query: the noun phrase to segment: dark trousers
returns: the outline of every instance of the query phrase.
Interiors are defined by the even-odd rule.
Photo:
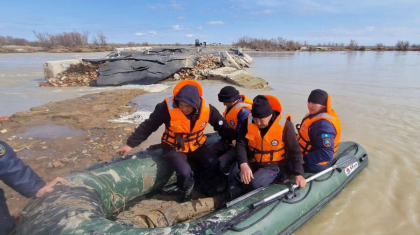
[[[234,147],[230,145],[225,141],[224,140],[220,140],[209,147],[218,158],[219,164],[219,168],[220,172],[225,173],[229,173],[230,168],[232,164],[236,161],[236,152]]]
[[[234,163],[230,169],[228,180],[229,185],[232,186],[243,185],[246,191],[251,191],[258,188],[266,186],[272,183],[279,175],[280,171],[278,166],[261,166],[250,164],[250,167],[253,173],[254,180],[253,178],[249,185],[245,185],[241,182],[240,175],[240,171],[238,167],[237,163]]]
[[[201,173],[201,177],[203,185],[208,184],[214,177],[218,167],[218,163],[217,158],[209,148],[202,146],[193,152],[189,153],[185,153],[179,152],[174,149],[172,149],[165,151],[164,149],[164,157],[167,164],[173,168],[176,173],[177,177],[177,183],[178,187],[182,190],[186,190],[191,187],[194,183],[194,173],[191,168],[190,163],[198,166]]]
[[[15,223],[9,212],[6,202],[6,199],[4,195],[4,192],[1,188],[0,191],[0,234],[3,235],[3,234],[6,235],[10,234],[13,230],[15,226]]]

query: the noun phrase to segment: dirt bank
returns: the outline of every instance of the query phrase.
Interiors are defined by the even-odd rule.
[[[113,119],[126,112],[131,113],[137,110],[130,105],[130,101],[135,97],[146,92],[137,88],[132,90],[119,90],[87,95],[77,98],[55,103],[50,103],[33,108],[29,111],[16,113],[7,120],[2,122],[0,128],[0,138],[8,143],[17,153],[20,158],[40,175],[44,180],[48,181],[58,176],[65,176],[73,171],[82,169],[92,163],[102,160],[109,160],[112,156],[114,150],[125,142],[137,125],[133,124],[121,124],[109,123],[108,119]],[[4,189],[11,215],[17,216],[28,200],[13,190],[6,186],[0,180],[0,187]]]

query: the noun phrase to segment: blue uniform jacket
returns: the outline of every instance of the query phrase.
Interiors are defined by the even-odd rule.
[[[15,152],[11,148],[8,144],[0,140],[0,178],[4,183],[12,188],[24,196],[29,198],[34,196],[38,191],[41,188],[46,184],[30,167],[26,165],[17,157]],[[14,229],[15,223],[13,219],[10,215],[9,211],[7,207],[6,200],[3,189],[0,188],[0,234],[9,234]]]
[[[308,154],[304,158],[304,166],[305,172],[318,172],[324,170],[326,167],[326,165],[322,166],[317,165],[318,163],[331,160],[334,154],[334,148],[335,146],[334,139],[336,135],[336,132],[333,124],[326,120],[319,120],[312,124],[309,130],[309,136],[312,147]]]
[[[18,158],[16,154],[11,148],[8,144],[0,140],[0,178],[4,183],[18,192],[24,196],[29,198],[34,196],[40,188],[44,187],[46,183],[28,166],[23,163],[21,159]]]

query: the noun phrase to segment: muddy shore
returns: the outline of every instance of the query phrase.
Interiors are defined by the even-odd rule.
[[[108,160],[112,158],[114,150],[125,143],[127,137],[137,128],[137,124],[111,123],[107,120],[118,118],[121,113],[134,113],[137,109],[130,103],[133,98],[147,92],[140,89],[131,89],[129,90],[118,90],[86,95],[78,98],[47,104],[33,108],[28,111],[15,113],[8,120],[1,122],[0,131],[0,138],[7,143],[16,151],[18,156],[40,176],[45,180],[49,181],[58,176],[64,176],[74,171],[80,170],[93,163],[103,160]],[[10,212],[14,217],[18,216],[28,200],[4,184],[0,180],[0,187],[4,189]],[[133,150],[138,152],[140,146]]]

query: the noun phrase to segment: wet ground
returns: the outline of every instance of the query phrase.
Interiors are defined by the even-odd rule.
[[[113,155],[114,150],[123,144],[135,128],[137,124],[115,123],[109,123],[108,120],[118,118],[121,113],[131,113],[137,110],[130,103],[133,98],[147,92],[140,89],[108,91],[97,94],[86,95],[82,97],[55,103],[51,103],[33,108],[29,111],[15,113],[8,121],[2,122],[0,128],[5,133],[1,133],[1,139],[5,141],[17,152],[18,156],[45,180],[49,181],[58,176],[64,176],[73,171],[82,169],[91,164],[103,160],[109,160]],[[17,216],[28,200],[15,191],[0,182],[0,187],[4,189],[11,215]]]

